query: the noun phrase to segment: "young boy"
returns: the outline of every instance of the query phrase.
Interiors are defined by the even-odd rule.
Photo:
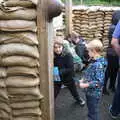
[[[80,86],[81,88],[85,88],[86,100],[87,100],[88,114],[88,120],[100,120],[99,111],[100,113],[99,109],[100,109],[99,107],[102,94],[102,90],[104,82],[104,75],[106,67],[106,63],[107,64],[105,59],[104,58],[101,54],[102,54],[103,46],[101,42],[102,41],[96,40],[92,40],[94,41],[89,42],[87,46],[88,51],[89,55],[92,59],[92,60],[85,72],[83,79],[83,80],[80,81]]]

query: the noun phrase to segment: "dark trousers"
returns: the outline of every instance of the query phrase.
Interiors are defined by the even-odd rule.
[[[109,89],[115,89],[115,87],[116,79],[119,67],[119,58],[116,56],[107,55],[107,58],[108,64],[107,68],[105,72],[104,86],[105,90],[106,88],[108,79],[110,79]]]
[[[86,95],[87,104],[88,110],[88,120],[100,120],[100,99],[96,97],[88,95]]]
[[[111,112],[112,110],[113,115],[117,115],[120,114],[120,71],[118,74],[118,81],[116,90],[114,96],[112,104]]]
[[[77,91],[77,89],[74,82],[70,82],[70,83],[65,84],[65,87],[66,85],[69,90],[72,96],[73,96],[76,101],[79,101],[80,100],[79,95]],[[54,82],[54,96],[55,100],[60,91],[61,90],[62,82]]]

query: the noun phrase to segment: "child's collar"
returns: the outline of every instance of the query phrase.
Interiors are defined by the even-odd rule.
[[[97,56],[93,59],[96,60],[100,58],[104,56],[99,55],[101,56]]]

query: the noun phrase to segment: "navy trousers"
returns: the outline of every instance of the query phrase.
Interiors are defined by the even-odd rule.
[[[100,103],[101,99],[94,96],[86,95],[87,104],[88,110],[88,120],[100,120]]]
[[[120,114],[120,71],[119,71],[118,75],[118,79],[117,82],[118,80],[117,86],[113,100],[112,105],[111,112],[112,110],[113,115],[117,115]]]

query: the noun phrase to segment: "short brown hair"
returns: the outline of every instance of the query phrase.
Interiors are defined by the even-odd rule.
[[[63,45],[63,37],[59,36],[55,37],[54,38],[54,44]]]
[[[73,31],[71,34],[71,37],[79,37],[79,34],[77,32]]]
[[[73,31],[72,32],[72,33],[67,35],[65,39],[77,37],[79,37],[79,34],[77,32]]]

